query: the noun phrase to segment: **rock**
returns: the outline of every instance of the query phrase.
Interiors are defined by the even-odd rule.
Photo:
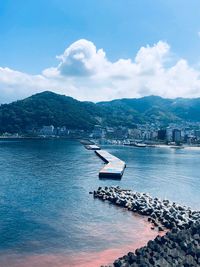
[[[162,226],[158,226],[158,231],[164,231],[164,228]]]
[[[162,237],[158,236],[152,241],[148,242],[147,246],[136,250],[135,253],[131,252],[114,262],[114,266],[117,267],[158,266],[177,266],[184,267],[200,266],[200,211],[194,211],[188,207],[182,206],[168,200],[161,200],[157,198],[154,198],[147,194],[128,190],[124,190],[119,187],[104,187],[106,188],[99,187],[98,190],[93,192],[94,197],[104,200],[107,200],[116,205],[127,208],[127,209],[138,213],[148,217],[148,221],[154,225],[150,228],[153,229],[158,226],[158,231],[163,231],[165,227],[170,230],[169,232]]]
[[[113,263],[114,265],[114,267],[121,267],[123,263],[122,262],[122,261],[118,259],[119,260],[117,260]]]
[[[200,266],[200,241],[198,232],[200,228],[200,223],[194,223],[189,229],[185,229],[181,230],[177,229],[173,229],[164,236],[163,237],[157,236],[154,240],[147,243],[147,246],[136,250],[134,254],[130,252],[125,256],[123,258],[123,264],[119,266],[133,266],[137,267],[144,266],[167,266],[194,267]]]

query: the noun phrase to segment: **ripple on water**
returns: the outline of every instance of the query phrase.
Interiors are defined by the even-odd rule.
[[[128,164],[122,179],[117,181],[111,180],[98,180],[98,173],[104,163],[91,151],[86,150],[78,142],[62,140],[42,140],[13,142],[0,144],[0,163],[1,167],[0,186],[0,221],[0,267],[27,267],[38,266],[42,267],[87,266],[93,267],[98,263],[94,262],[99,259],[101,264],[111,262],[116,258],[145,243],[151,238],[157,235],[143,219],[136,217],[131,213],[95,199],[88,193],[100,186],[120,185],[120,187],[133,189],[140,192],[148,192],[153,196],[164,198],[199,209],[200,197],[199,190],[200,186],[199,171],[200,162],[199,151],[185,150],[178,151],[170,149],[139,149],[130,147],[106,146],[107,150],[123,160]]]

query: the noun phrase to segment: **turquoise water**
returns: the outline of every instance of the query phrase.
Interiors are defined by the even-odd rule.
[[[126,162],[127,166],[122,181],[106,180],[99,180],[98,172],[104,163],[91,151],[86,150],[82,145],[75,141],[57,140],[39,140],[35,141],[27,140],[28,141],[0,142],[0,164],[1,168],[0,183],[0,267],[51,266],[57,267],[74,266],[96,266],[92,258],[99,258],[99,263],[104,257],[108,260],[122,251],[127,252],[125,246],[137,244],[145,237],[141,237],[141,233],[146,233],[146,236],[152,236],[158,234],[149,231],[146,221],[142,218],[135,216],[131,213],[95,199],[88,193],[100,186],[119,185],[124,188],[128,188],[148,192],[154,196],[165,198],[200,209],[200,176],[199,172],[200,160],[200,150],[178,150],[166,148],[140,148],[116,146],[105,146],[105,149]],[[85,263],[87,258],[91,258],[91,265]]]

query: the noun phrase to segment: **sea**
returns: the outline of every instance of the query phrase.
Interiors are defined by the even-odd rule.
[[[105,179],[99,179],[98,174],[104,163],[95,155],[94,151],[87,150],[77,141],[56,139],[54,140],[28,140],[0,141],[0,267],[95,267],[112,263],[117,258],[146,244],[148,240],[156,237],[159,233],[152,229],[146,218],[142,217],[124,209],[94,198],[89,193],[101,186],[119,186],[125,189],[130,189],[141,192],[147,192],[156,197],[168,199],[195,209],[200,209],[200,149],[178,149],[163,147],[142,148],[126,146],[106,145],[102,148],[126,162],[127,167],[121,180]]]

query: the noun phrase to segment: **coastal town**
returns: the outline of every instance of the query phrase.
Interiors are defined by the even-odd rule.
[[[45,125],[38,129],[32,129],[28,130],[25,134],[17,133],[13,134],[9,133],[2,133],[1,138],[41,138],[67,138],[72,139],[89,138],[94,140],[98,140],[101,144],[107,143],[116,144],[130,144],[136,142],[150,144],[174,144],[179,145],[183,144],[192,145],[200,145],[200,122],[189,122],[182,124],[171,123],[167,126],[163,126],[158,123],[146,124],[138,124],[131,128],[121,126],[115,127],[110,127],[99,125],[95,125],[91,131],[87,130],[75,129],[68,129],[66,126],[56,127],[53,125]]]
[[[0,182],[0,267],[200,267],[200,69],[200,0],[183,1],[179,0],[158,1],[148,0],[103,0],[99,1],[89,0],[17,0],[1,0],[0,5],[0,162],[1,169]]]

